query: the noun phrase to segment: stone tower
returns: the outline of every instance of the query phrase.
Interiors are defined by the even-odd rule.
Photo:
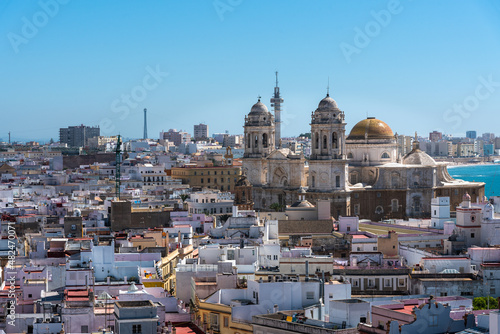
[[[347,165],[345,143],[345,131],[344,112],[339,109],[336,102],[328,94],[325,98],[321,100],[317,109],[311,114],[311,154],[309,162],[309,191],[338,191],[346,189],[347,171]]]
[[[275,149],[275,127],[274,118],[265,105],[261,102],[259,97],[258,102],[252,106],[250,113],[245,118],[244,132],[245,138],[245,147],[243,163],[243,169],[252,185],[263,185],[266,181],[267,171],[265,158],[269,156],[271,152]]]

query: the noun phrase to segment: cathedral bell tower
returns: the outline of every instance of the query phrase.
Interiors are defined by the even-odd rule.
[[[265,159],[275,148],[275,124],[273,115],[269,112],[267,107],[261,102],[259,97],[258,102],[253,105],[250,112],[245,118],[244,132],[245,140],[244,162],[243,167],[251,184],[256,185],[263,185],[266,181]]]
[[[311,154],[311,160],[318,160],[345,159],[345,133],[344,112],[339,109],[336,102],[328,94],[325,98],[321,100],[317,109],[311,114],[311,137],[312,141]]]
[[[327,93],[326,97],[320,101],[318,108],[311,114],[311,153],[309,163],[309,191],[318,191],[323,192],[340,191],[346,189],[347,171],[346,149],[345,142],[345,131],[344,112],[339,109],[336,102]]]

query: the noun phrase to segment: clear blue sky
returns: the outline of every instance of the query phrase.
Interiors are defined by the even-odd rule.
[[[332,96],[346,115],[347,131],[367,114],[383,120],[397,133],[412,134],[416,131],[424,135],[433,130],[464,136],[466,130],[498,132],[500,96],[500,5],[497,1],[420,1],[402,0],[396,5],[391,1],[196,0],[190,1],[96,1],[66,0],[56,8],[57,0],[25,1],[10,0],[0,2],[0,104],[2,119],[1,139],[6,140],[8,130],[12,131],[13,140],[58,138],[58,128],[77,124],[100,125],[105,135],[120,134],[132,138],[143,137],[143,109],[148,107],[148,134],[156,139],[162,129],[177,128],[192,132],[194,123],[207,122],[211,133],[227,131],[241,134],[244,117],[260,95],[268,107],[274,84],[274,71],[279,70],[281,92],[285,101],[283,135],[290,136],[309,131],[310,114],[325,95],[329,76]],[[123,96],[135,94],[126,104]],[[148,73],[158,70],[163,73],[152,76]]]

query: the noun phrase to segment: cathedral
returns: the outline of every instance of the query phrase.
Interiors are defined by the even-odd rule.
[[[340,110],[336,101],[328,95],[319,102],[318,106],[311,116],[311,154],[307,159],[300,153],[281,147],[280,132],[279,113],[282,100],[276,92],[274,97],[271,102],[275,110],[274,116],[260,100],[251,107],[250,113],[246,116],[244,125],[245,147],[243,159],[243,172],[252,188],[252,201],[256,210],[269,210],[271,204],[276,203],[285,206],[297,202],[305,190],[305,199],[314,205],[319,200],[330,200],[332,214],[336,219],[340,216],[358,216],[363,219],[378,221],[385,219],[399,219],[413,217],[431,217],[431,199],[441,195],[450,197],[451,211],[455,211],[465,193],[469,193],[473,201],[484,196],[484,183],[463,181],[451,178],[447,170],[447,163],[439,163],[420,149],[416,135],[412,151],[405,156],[398,156],[397,141],[392,129],[384,122],[372,117],[362,120],[355,125],[346,137],[345,111]]]

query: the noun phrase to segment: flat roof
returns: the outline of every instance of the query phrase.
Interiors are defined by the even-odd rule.
[[[145,300],[143,301],[125,301],[115,302],[115,306],[116,305],[121,308],[132,307],[139,307],[154,306],[154,304],[149,300]]]

